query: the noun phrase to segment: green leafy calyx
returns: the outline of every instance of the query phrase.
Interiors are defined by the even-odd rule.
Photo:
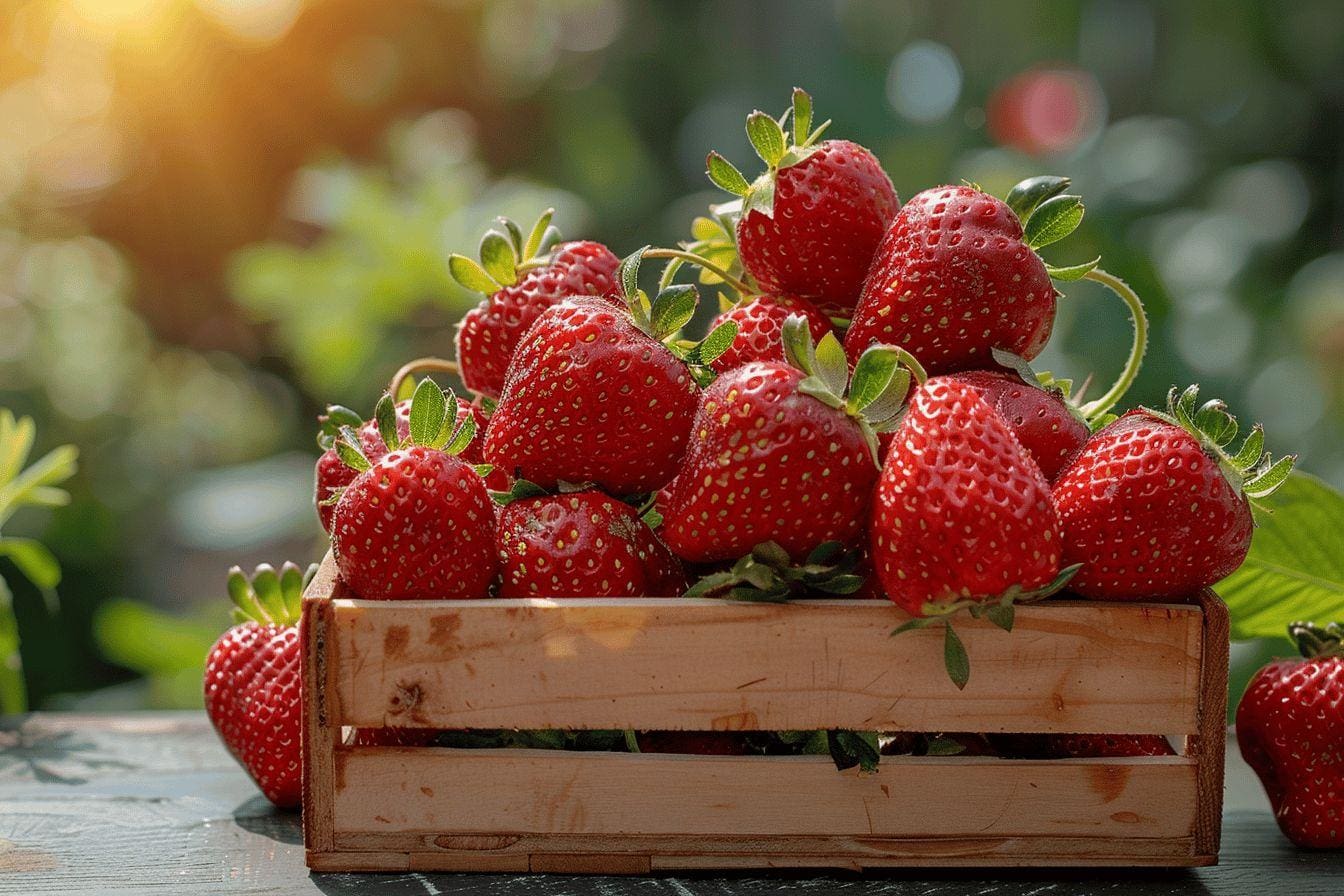
[[[1216,460],[1222,473],[1238,494],[1243,494],[1253,501],[1269,496],[1286,481],[1296,461],[1296,456],[1290,455],[1274,460],[1269,452],[1264,450],[1264,431],[1257,423],[1234,453],[1231,446],[1238,433],[1238,423],[1223,401],[1215,399],[1199,404],[1199,386],[1195,384],[1180,392],[1174,387],[1169,391],[1166,412],[1143,408],[1145,412],[1165,422],[1180,426],[1196,438],[1209,456]]]
[[[1333,622],[1321,627],[1309,622],[1294,622],[1288,626],[1289,637],[1294,641],[1303,657],[1308,659],[1330,657],[1344,658],[1344,623]]]
[[[550,223],[555,209],[547,209],[525,237],[517,224],[504,216],[497,219],[497,226],[483,235],[478,251],[479,263],[461,254],[452,254],[449,258],[449,271],[454,280],[467,289],[489,295],[504,287],[514,285],[526,271],[545,265],[547,260],[545,254],[561,240],[560,232]]]
[[[702,386],[713,380],[714,373],[708,365],[730,347],[737,333],[737,325],[733,322],[726,322],[717,327],[701,341],[681,340],[680,333],[693,317],[698,305],[698,291],[694,285],[673,283],[664,287],[652,299],[638,284],[641,264],[647,253],[664,251],[645,246],[623,259],[618,271],[618,279],[624,299],[634,322],[640,330],[662,343],[688,366],[697,380]]]
[[[461,406],[453,391],[440,388],[431,378],[425,378],[415,387],[409,411],[409,438],[403,438],[398,427],[396,403],[390,393],[385,393],[375,407],[374,420],[382,440],[390,453],[412,445],[439,450],[451,455],[458,455],[469,445],[476,433],[475,414],[460,414]],[[359,435],[352,425],[341,426],[332,447],[347,466],[362,472],[373,465],[362,450]]]
[[[741,172],[719,153],[711,152],[707,159],[707,175],[715,185],[743,200],[743,213],[755,210],[772,217],[777,174],[780,170],[800,163],[816,151],[818,141],[830,124],[829,120],[812,130],[812,99],[802,88],[794,88],[791,105],[778,119],[758,110],[747,117],[746,129],[750,145],[766,166],[766,171],[753,182],[749,182]]]
[[[289,626],[298,624],[301,612],[302,594],[318,567],[314,563],[305,571],[292,562],[285,562],[278,573],[270,564],[258,565],[250,578],[236,565],[229,570],[226,589],[234,606],[233,614],[235,622],[253,621],[263,625]]]
[[[828,333],[814,346],[806,318],[801,315],[790,315],[784,323],[782,339],[786,357],[790,363],[807,375],[799,384],[799,391],[849,415],[858,423],[870,450],[874,463],[879,464],[877,434],[894,430],[899,422],[912,381],[921,384],[928,378],[925,370],[914,357],[903,349],[883,344],[869,346],[858,359],[851,377],[843,347],[833,333]]]
[[[760,602],[784,602],[793,598],[817,594],[844,595],[852,594],[862,586],[864,578],[856,573],[859,557],[858,551],[847,550],[838,542],[827,542],[815,548],[802,563],[794,563],[786,551],[775,542],[769,541],[756,546],[751,553],[737,560],[730,569],[709,574],[692,585],[685,597],[711,597]]]

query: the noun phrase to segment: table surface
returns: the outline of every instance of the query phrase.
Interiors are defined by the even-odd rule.
[[[200,713],[156,713],[114,716],[43,714],[0,720],[0,894],[120,894],[358,894],[362,896],[525,893],[537,896],[743,894],[807,891],[823,894],[892,894],[1006,896],[1113,894],[1292,894],[1296,896],[1344,895],[1344,853],[1296,851],[1279,835],[1259,787],[1233,748],[1229,753],[1226,811],[1220,866],[1189,871],[920,870],[878,874],[701,874],[639,878],[464,874],[312,875],[305,868],[298,815],[273,810],[229,757]]]

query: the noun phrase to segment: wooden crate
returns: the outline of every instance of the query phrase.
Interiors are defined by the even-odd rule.
[[[1220,835],[1228,637],[1227,611],[1211,591],[1193,605],[1052,601],[1019,608],[1013,634],[967,619],[957,625],[972,659],[972,680],[961,693],[945,677],[940,629],[888,636],[905,616],[885,601],[817,600],[778,605],[691,599],[604,599],[369,602],[349,598],[329,556],[304,598],[304,826],[309,868],[324,871],[460,870],[643,873],[665,870],[785,867],[1210,865],[1216,862]],[[736,730],[848,729],[894,731],[1152,733],[1183,738],[1182,756],[1121,759],[1015,760],[979,757],[883,757],[878,773],[838,772],[828,757],[703,756],[492,749],[357,747],[342,742],[344,726],[448,728],[553,728]]]

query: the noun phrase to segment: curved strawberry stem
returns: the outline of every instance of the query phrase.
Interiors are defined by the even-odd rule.
[[[735,277],[719,266],[696,254],[682,250],[665,248],[652,248],[645,250],[642,257],[656,259],[670,259],[680,262],[694,264],[708,271],[718,277],[737,292],[744,297],[755,292],[750,286],[743,281]]]
[[[1141,300],[1135,291],[1124,281],[1100,268],[1092,268],[1081,278],[1100,283],[1124,301],[1129,310],[1134,330],[1134,336],[1130,352],[1120,376],[1104,394],[1097,399],[1080,405],[1080,411],[1090,425],[1098,421],[1119,403],[1135,380],[1141,367],[1148,343],[1148,319]]]
[[[391,379],[388,392],[395,400],[400,394],[400,390],[406,379],[418,372],[438,372],[447,373],[455,376],[459,375],[459,366],[455,361],[434,357],[422,357],[408,362],[398,369]]]
[[[1295,642],[1302,656],[1308,659],[1323,657],[1344,657],[1344,623],[1335,622],[1322,627],[1309,622],[1293,622],[1288,627],[1289,637]]]

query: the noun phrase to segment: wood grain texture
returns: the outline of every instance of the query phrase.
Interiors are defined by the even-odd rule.
[[[820,729],[1009,732],[1081,732],[1183,734],[1196,733],[1202,615],[1197,606],[1056,602],[1019,608],[1012,634],[970,619],[957,623],[973,665],[970,684],[959,693],[943,671],[941,628],[888,636],[905,617],[887,602],[836,600],[770,604],[678,599],[416,602],[376,603],[333,600],[332,650],[341,669],[336,691],[344,725],[403,725],[454,728]]]
[[[466,874],[430,872],[424,864],[387,874],[310,874],[305,866],[297,814],[272,810],[218,741],[201,712],[101,717],[42,714],[0,721],[0,893],[21,896],[213,896],[224,893],[246,896],[433,896],[502,896],[519,892],[535,896],[760,896],[782,892],[825,896],[1244,896],[1248,893],[1314,896],[1337,893],[1344,874],[1344,853],[1296,851],[1279,835],[1257,783],[1231,747],[1221,865],[1187,871],[1124,869],[917,869],[860,876],[826,870],[668,873],[645,878],[529,874],[513,860],[509,873]]]
[[[1206,590],[1200,597],[1203,619],[1203,642],[1205,646],[1201,662],[1198,733],[1189,738],[1186,751],[1197,760],[1198,799],[1195,838],[1197,852],[1217,856],[1220,844],[1225,764],[1223,751],[1228,699],[1230,620],[1226,606],[1212,590]]]
[[[526,750],[473,750],[382,748],[348,748],[337,751],[334,813],[342,832],[364,831],[488,835],[508,833],[803,836],[821,833],[870,837],[1000,837],[1023,836],[1129,838],[1190,837],[1195,814],[1195,765],[1183,757],[1106,760],[1021,761],[974,757],[885,757],[878,773],[838,772],[828,757],[733,757]]]
[[[335,826],[332,810],[334,799],[334,753],[340,730],[328,702],[334,698],[335,670],[330,667],[329,645],[331,602],[327,595],[335,577],[321,578],[329,567],[328,563],[310,585],[302,606],[300,635],[303,646],[301,662],[303,712],[303,728],[301,734],[302,755],[304,837],[310,848],[319,851],[332,849]]]

